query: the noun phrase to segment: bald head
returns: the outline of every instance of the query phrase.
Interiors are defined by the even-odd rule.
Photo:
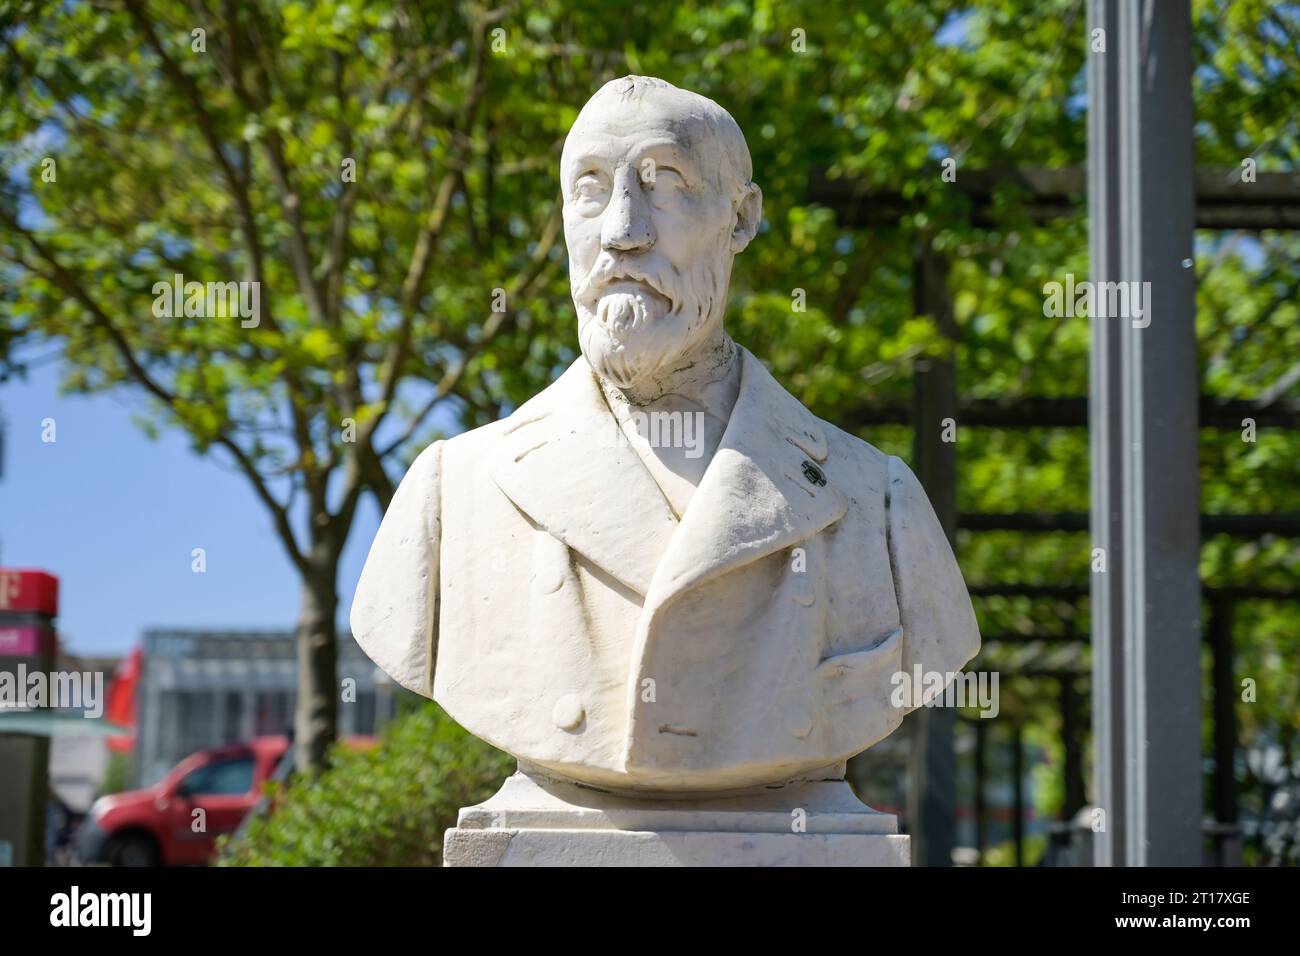
[[[568,172],[570,162],[580,155],[586,138],[611,133],[622,136],[638,128],[658,127],[682,147],[696,154],[706,176],[716,179],[715,185],[739,193],[751,185],[752,160],[743,134],[733,117],[713,100],[656,78],[630,75],[606,83],[583,106],[566,139],[561,161],[562,172]]]

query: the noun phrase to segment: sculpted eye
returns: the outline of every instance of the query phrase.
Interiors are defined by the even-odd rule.
[[[676,188],[685,186],[685,178],[677,169],[670,166],[656,165],[653,169],[653,174],[647,177],[643,177],[648,185],[652,188],[656,186],[666,186]]]
[[[574,192],[577,197],[585,199],[592,199],[600,197],[605,190],[604,179],[598,171],[588,170],[579,176],[574,185]]]

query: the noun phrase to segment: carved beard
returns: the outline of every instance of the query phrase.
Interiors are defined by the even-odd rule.
[[[584,324],[580,332],[580,344],[583,352],[597,374],[619,388],[627,388],[653,374],[664,362],[681,349],[686,327],[679,315],[666,309],[657,298],[642,291],[611,291],[602,295],[596,304],[595,312]]]
[[[725,278],[720,287],[719,278],[726,273],[709,261],[674,283],[655,282],[655,287],[665,291],[664,297],[637,283],[615,282],[605,289],[593,305],[585,296],[574,296],[580,319],[579,338],[582,352],[599,376],[618,388],[625,389],[648,380],[671,367],[692,346],[712,315],[714,304],[725,300]]]

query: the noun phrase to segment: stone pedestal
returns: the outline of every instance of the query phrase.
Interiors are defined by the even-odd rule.
[[[657,799],[611,793],[520,772],[508,779],[500,791],[486,802],[460,810],[457,826],[445,832],[444,866],[910,866],[909,837],[897,833],[897,818],[862,805],[844,780],[803,781],[703,799]]]

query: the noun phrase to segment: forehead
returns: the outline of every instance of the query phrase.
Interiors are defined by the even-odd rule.
[[[589,102],[576,120],[565,142],[562,161],[566,164],[583,155],[599,155],[614,160],[654,147],[666,148],[696,160],[705,166],[714,167],[725,153],[725,145],[702,108],[685,97],[671,95],[656,89],[636,98],[624,98],[615,93],[602,95]]]

